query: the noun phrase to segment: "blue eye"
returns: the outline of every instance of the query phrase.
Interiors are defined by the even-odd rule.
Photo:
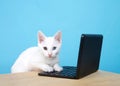
[[[44,50],[47,50],[47,47],[43,47]]]
[[[56,49],[55,45],[52,50],[56,50]]]

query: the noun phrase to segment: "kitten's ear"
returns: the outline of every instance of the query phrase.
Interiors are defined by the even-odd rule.
[[[58,31],[55,35],[54,37],[56,41],[57,40],[59,42],[63,41],[62,40],[62,35],[61,31]]]
[[[38,33],[38,43],[40,43],[44,41],[46,37],[40,30]]]

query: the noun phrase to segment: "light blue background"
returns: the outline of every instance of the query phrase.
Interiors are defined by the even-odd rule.
[[[63,43],[60,55],[60,61],[61,65],[76,65],[80,35],[83,33],[96,33],[103,34],[104,36],[103,46],[102,51],[100,65],[100,69],[113,72],[120,73],[120,20],[120,0],[0,0],[0,73],[10,73],[10,69],[12,65],[22,51],[29,47],[38,45],[37,44],[37,32],[40,30],[44,32],[47,36],[51,36],[55,34],[58,30],[61,30],[63,35]]]

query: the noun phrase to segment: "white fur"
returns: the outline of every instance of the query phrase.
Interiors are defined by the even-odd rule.
[[[38,46],[29,48],[27,49],[23,52],[22,52],[16,61],[13,65],[11,69],[11,73],[24,72],[40,70],[48,72],[50,72],[54,70],[56,71],[60,71],[59,72],[63,70],[63,69],[59,64],[58,53],[59,53],[62,41],[61,38],[61,32],[56,33],[55,36],[51,37],[46,37],[42,32],[38,32]]]

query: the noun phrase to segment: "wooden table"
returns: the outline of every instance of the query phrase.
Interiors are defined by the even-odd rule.
[[[120,86],[120,74],[118,74],[102,71],[101,72],[100,70],[96,72],[83,78],[76,80],[72,79],[58,78],[50,77],[38,76],[36,72],[28,72],[24,73],[10,74],[4,74],[2,75],[1,73],[0,78],[0,86]]]

